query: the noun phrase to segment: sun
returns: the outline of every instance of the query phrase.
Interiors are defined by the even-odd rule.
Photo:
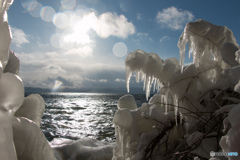
[[[68,34],[64,37],[64,41],[66,42],[70,42],[84,45],[88,44],[92,42],[92,40],[89,34],[89,30],[94,29],[96,27],[97,23],[97,19],[94,13],[90,13],[86,15],[85,15],[73,25],[72,29],[72,33]]]

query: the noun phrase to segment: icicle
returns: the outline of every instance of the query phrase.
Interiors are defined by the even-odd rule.
[[[128,67],[126,67],[126,84],[127,92],[129,93],[130,92],[129,85],[132,74],[132,72],[130,68]]]
[[[168,105],[165,105],[165,113],[169,112],[168,111]]]
[[[139,83],[140,75],[140,71],[138,71],[140,70],[136,71],[136,82]]]
[[[180,61],[179,61],[181,68],[182,66],[182,72],[183,70],[184,64],[185,54],[187,41],[185,33],[183,31],[183,33],[180,37],[179,39],[178,46],[180,54]]]
[[[152,77],[150,76],[146,76],[146,80],[147,78],[146,82],[145,86],[146,85],[145,89],[146,87],[145,95],[146,93],[146,97],[147,101],[149,96],[150,98],[151,85]]]
[[[189,59],[191,57],[192,49],[192,45],[191,41],[192,37],[191,35],[188,39],[188,43],[189,55]]]
[[[153,78],[153,83],[152,81],[153,85],[153,92],[155,92],[156,86],[156,78]]]
[[[178,125],[177,119],[178,111],[178,107],[176,106],[174,107],[175,115],[175,121],[177,127]]]

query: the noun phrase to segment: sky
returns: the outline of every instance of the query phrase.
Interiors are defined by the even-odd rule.
[[[73,89],[88,88],[125,88],[125,59],[128,53],[132,52],[138,48],[148,53],[153,52],[157,54],[164,60],[171,57],[175,57],[179,60],[179,50],[177,46],[178,40],[184,29],[186,23],[199,19],[203,19],[217,25],[226,26],[233,31],[239,45],[240,42],[240,0],[234,0],[227,1],[215,0],[208,1],[204,0],[106,0],[15,0],[8,10],[8,20],[12,33],[12,40],[10,49],[13,50],[20,60],[20,71],[19,75],[22,79],[25,87],[49,88],[55,91],[61,90],[65,88]],[[142,87],[142,84],[137,84],[133,77],[130,83],[130,87]],[[184,63],[190,63],[192,59],[187,59]]]

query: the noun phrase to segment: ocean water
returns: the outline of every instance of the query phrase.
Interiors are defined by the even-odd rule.
[[[86,137],[109,142],[113,142],[115,139],[115,133],[114,126],[112,123],[112,121],[114,114],[117,110],[117,105],[118,99],[125,94],[95,93],[39,93],[44,98],[46,106],[44,114],[42,118],[41,124],[41,128],[48,140],[50,141],[54,138],[64,138],[68,139],[75,140]],[[140,106],[144,102],[146,102],[145,96],[143,93],[134,95],[137,105]]]

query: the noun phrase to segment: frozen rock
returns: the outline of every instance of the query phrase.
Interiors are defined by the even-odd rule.
[[[118,104],[118,109],[123,108],[127,108],[131,110],[136,109],[137,107],[135,99],[132,95],[131,95],[128,94],[123,96],[119,99]]]
[[[43,98],[38,94],[32,94],[27,97],[26,96],[22,105],[17,111],[15,114],[16,117],[25,117],[33,121],[34,122],[40,127],[41,118],[42,118],[45,108],[45,103]]]
[[[24,97],[24,88],[22,82],[22,80],[17,76],[11,73],[4,73],[1,78],[0,81],[0,123],[1,121],[0,130],[0,154],[2,159],[11,160],[12,160],[16,159],[16,155],[14,146],[13,141],[12,120],[13,116],[15,112],[22,104]]]
[[[20,62],[19,60],[13,51],[10,50],[9,53],[9,58],[7,64],[4,69],[4,73],[9,72],[17,75],[19,72]]]
[[[126,108],[122,108],[120,109],[114,114],[113,123],[118,126],[122,128],[124,128],[130,130],[131,130],[132,124],[132,118],[130,110]]]
[[[12,73],[5,73],[2,76],[1,80],[0,78],[0,107],[1,109],[9,112],[13,112],[13,114],[17,111],[22,104],[24,99],[24,88],[21,78],[16,75]]]
[[[56,160],[53,150],[50,146],[44,135],[39,127],[34,123],[32,121],[25,118],[19,117],[21,118],[13,118],[13,127],[12,125],[13,131],[13,138],[17,154],[18,160]]]

